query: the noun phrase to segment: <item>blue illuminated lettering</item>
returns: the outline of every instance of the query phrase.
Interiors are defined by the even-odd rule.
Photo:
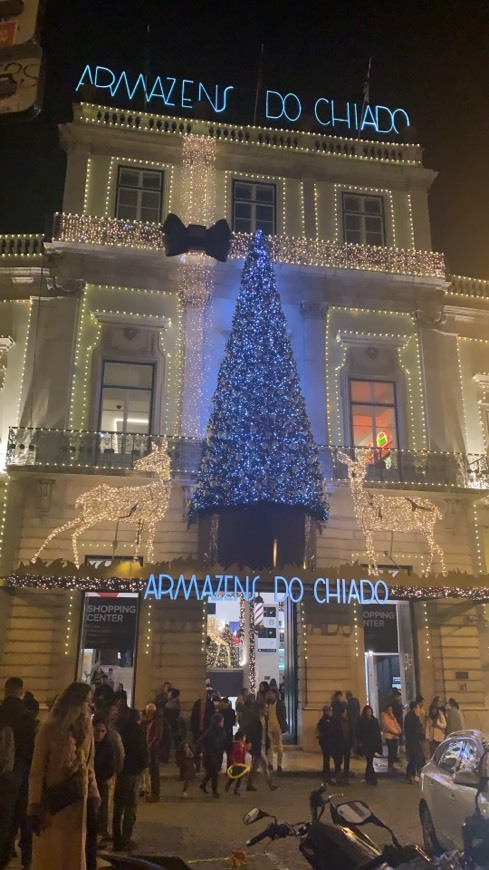
[[[154,597],[159,600],[158,590],[156,584],[156,579],[154,574],[151,574],[147,582],[146,588],[144,594],[144,599],[147,599],[149,597]]]
[[[177,80],[172,77],[168,77],[164,80],[167,82],[171,82],[168,92],[166,94],[165,92],[162,81],[160,76],[157,76],[148,97],[148,101],[154,98],[161,98],[166,106],[171,107],[175,107],[175,103],[170,100]]]
[[[377,131],[377,123],[370,106],[366,105],[363,115],[361,123],[360,130],[361,132],[366,127],[372,127],[376,133]]]
[[[114,95],[112,88],[115,81],[115,74],[109,69],[104,67],[98,66],[95,69],[95,74],[94,78],[93,83],[97,88],[102,89],[109,89],[112,96]],[[105,83],[100,80],[100,73],[108,73],[111,77],[111,81]]]
[[[194,84],[193,80],[189,80],[183,79],[181,89],[181,104],[182,108],[192,108],[192,99],[185,95],[185,89],[186,85],[192,85]]]
[[[338,117],[335,114],[335,101],[331,99],[331,121],[333,126],[337,126],[335,125],[341,123],[346,125],[349,130],[351,125],[351,120],[350,103],[346,102],[346,108],[347,114],[346,118]]]
[[[233,90],[235,86],[228,86],[222,90],[222,104],[219,108],[219,86],[215,85],[215,98],[214,102],[203,84],[199,82],[198,97],[199,101],[205,97],[213,109],[214,113],[221,113],[227,108],[227,92]]]
[[[91,70],[90,65],[87,64],[85,68],[75,89],[75,91],[78,91],[80,87],[84,86],[88,83],[92,85],[94,84]],[[86,80],[84,79],[87,74],[88,79]]]
[[[297,577],[293,577],[289,584],[289,594],[290,600],[294,603],[298,603],[302,600],[304,593],[304,587],[301,579]],[[297,584],[298,588],[298,592],[296,596],[294,596],[293,591],[294,584]]]
[[[244,587],[239,577],[235,575],[234,580],[235,596],[238,597],[241,595],[247,601],[251,600],[250,594],[249,581],[249,576],[246,576],[245,581]]]
[[[356,601],[361,602],[361,597],[358,590],[355,580],[350,581],[347,604],[351,603],[352,601]]]
[[[393,116],[391,110],[387,107],[378,104],[375,108],[376,132],[383,134],[387,134],[393,131]],[[387,116],[387,121],[388,125],[387,129],[382,128],[381,121],[381,113]]]
[[[409,117],[407,113],[403,108],[397,108],[392,111],[393,123],[393,130],[398,134],[400,132],[396,125],[395,120],[396,115],[399,113],[404,117],[406,122],[406,126],[410,127],[410,121]]]
[[[266,117],[269,119],[277,120],[284,117],[291,123],[297,122],[302,113],[302,105],[298,96],[293,93],[289,93],[284,96],[276,91],[266,90]],[[279,99],[281,106],[277,115],[270,114],[269,99],[269,95],[273,95]],[[295,103],[296,113],[295,117],[288,114],[286,106],[288,100],[290,104],[291,98]]]
[[[325,98],[319,98],[316,102],[314,106],[314,114],[317,121],[323,126],[329,126],[331,123],[331,117],[328,121],[324,120],[319,116],[318,111],[320,104],[323,103],[327,104],[329,107],[330,101]]]
[[[181,590],[183,590],[185,600],[189,600],[193,591],[196,598],[199,599],[200,595],[195,574],[191,576],[190,580],[188,582],[188,586],[183,574],[181,574],[178,579],[174,595],[175,600],[179,595]]]
[[[280,603],[284,602],[287,598],[289,594],[289,584],[285,577],[278,575],[276,575],[274,579],[274,600]],[[279,587],[279,583],[283,583],[285,588],[283,593],[280,592]],[[279,597],[281,593],[283,597]]]
[[[214,591],[211,580],[210,575],[206,575],[200,597],[203,599],[209,597],[214,597]]]
[[[116,84],[111,87],[111,95],[114,96],[122,85],[124,83],[126,88],[127,94],[130,100],[132,100],[138,88],[141,87],[146,100],[148,100],[148,96],[146,88],[146,81],[144,75],[141,73],[136,80],[135,85],[131,88],[126,74],[124,70],[121,74]]]

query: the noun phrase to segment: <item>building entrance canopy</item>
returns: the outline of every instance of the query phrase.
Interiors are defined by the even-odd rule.
[[[459,598],[475,601],[489,601],[489,574],[472,575],[466,572],[453,571],[444,576],[440,574],[419,575],[400,569],[394,576],[386,570],[369,577],[365,567],[357,563],[318,568],[313,571],[294,565],[271,571],[254,572],[242,566],[207,566],[193,559],[182,559],[145,566],[133,561],[116,560],[107,565],[83,565],[78,568],[71,562],[58,560],[48,563],[39,559],[34,563],[20,563],[19,567],[0,581],[6,587],[35,588],[47,590],[56,588],[85,591],[141,592],[150,599],[181,600],[234,600],[241,597],[249,601],[262,591],[273,592],[278,602],[289,600],[295,604],[310,599],[318,603],[353,604],[385,603],[394,600],[419,600]]]

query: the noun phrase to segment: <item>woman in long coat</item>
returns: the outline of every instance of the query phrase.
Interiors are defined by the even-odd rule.
[[[91,689],[87,683],[72,683],[57,700],[46,722],[41,725],[36,737],[29,781],[29,805],[28,812],[34,832],[32,870],[70,870],[86,870],[86,854],[87,802],[92,799],[95,804],[100,800],[94,772],[94,746],[92,726],[90,721]],[[53,815],[49,811],[46,805],[46,790],[62,784],[72,777],[76,777],[81,787],[81,798]]]

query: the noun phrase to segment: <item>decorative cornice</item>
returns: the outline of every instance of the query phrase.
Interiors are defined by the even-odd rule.
[[[412,336],[410,335],[386,334],[377,334],[373,335],[368,333],[342,331],[338,331],[336,335],[337,340],[348,346],[364,347],[367,345],[370,347],[397,348],[401,348],[405,346]]]

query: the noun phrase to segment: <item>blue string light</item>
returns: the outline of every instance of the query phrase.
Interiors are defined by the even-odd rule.
[[[325,521],[328,516],[327,498],[316,445],[313,438],[279,295],[267,240],[260,230],[254,235],[244,266],[240,290],[223,361],[220,368],[196,486],[190,505],[189,516],[233,506],[265,503],[300,506],[318,520]]]

